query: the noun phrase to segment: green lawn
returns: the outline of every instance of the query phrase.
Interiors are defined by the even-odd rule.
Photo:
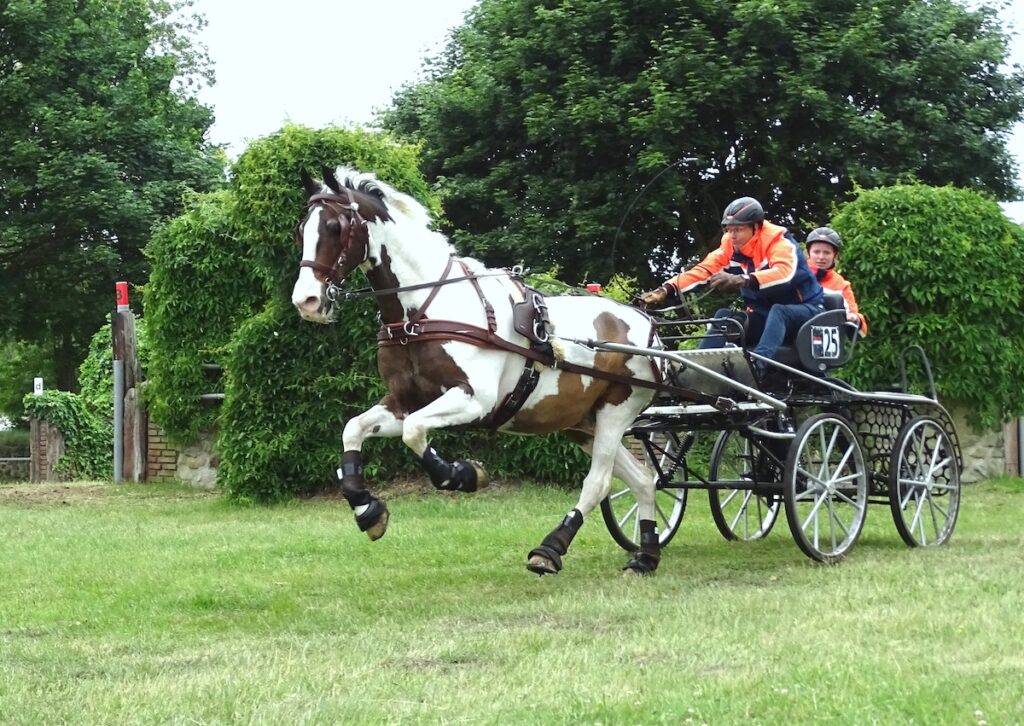
[[[301,503],[269,509],[236,507],[219,497],[170,486],[0,487],[0,723],[83,722],[329,722],[404,721],[469,722],[666,722],[1007,723],[1024,721],[1024,485],[1009,478],[968,489],[953,542],[940,550],[910,551],[898,539],[885,508],[872,508],[864,535],[848,561],[837,567],[814,566],[795,549],[783,519],[766,542],[743,545],[720,540],[701,494],[694,494],[680,534],[666,551],[657,577],[630,581],[617,573],[625,559],[595,516],[582,528],[560,576],[539,579],[524,570],[525,555],[574,503],[575,493],[543,488],[486,492],[473,496],[407,496],[391,500],[392,524],[386,538],[372,544],[356,530],[347,507],[334,502]]]

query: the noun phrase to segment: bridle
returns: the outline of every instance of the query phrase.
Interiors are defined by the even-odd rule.
[[[307,211],[318,204],[326,202],[338,204],[351,215],[339,214],[336,218],[340,227],[341,250],[333,265],[329,267],[314,260],[302,260],[299,264],[300,269],[306,267],[324,275],[326,284],[326,296],[331,302],[335,302],[340,292],[340,282],[339,278],[340,269],[347,259],[353,240],[358,238],[363,244],[363,257],[358,264],[364,264],[369,258],[369,244],[367,223],[359,212],[359,205],[355,200],[351,189],[344,187],[345,195],[325,192],[312,195],[306,203]]]

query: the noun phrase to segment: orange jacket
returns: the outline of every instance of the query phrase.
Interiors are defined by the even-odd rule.
[[[720,246],[692,268],[683,272],[668,282],[680,293],[686,292],[725,268],[737,266],[749,275],[749,286],[742,289],[743,297],[753,306],[765,306],[775,302],[814,302],[821,299],[821,288],[814,279],[800,247],[788,236],[785,228],[765,221],[756,234],[742,247],[735,249],[729,232],[723,235]]]
[[[851,283],[847,280],[834,269],[822,270],[811,264],[810,268],[815,274],[819,282],[826,292],[842,294],[847,311],[858,315],[860,319],[860,332],[862,336],[867,335],[868,328],[865,316],[860,312],[853,292]]]

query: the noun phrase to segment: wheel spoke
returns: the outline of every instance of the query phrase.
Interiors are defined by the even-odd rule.
[[[906,497],[901,499],[900,506],[901,511],[905,510],[910,500],[917,488],[915,487],[908,487]]]
[[[724,510],[732,500],[736,496],[742,491],[737,489],[732,491],[720,505],[720,507]]]
[[[619,521],[618,519],[618,525],[621,530],[624,524],[629,518],[638,508],[639,504],[635,502],[633,505]]]
[[[829,497],[827,505],[829,514],[829,524],[830,536],[832,547],[832,551],[835,552],[837,547],[836,542],[834,524],[835,515],[831,497]]]
[[[845,537],[849,537],[849,531],[843,523],[840,517],[834,512],[832,512],[835,521],[843,531]]]
[[[935,514],[935,510],[931,495],[926,491],[925,495],[929,506],[929,511],[933,525],[936,543],[938,541],[941,535],[941,531]]]
[[[826,495],[822,494],[820,498],[816,499],[815,503],[801,527],[801,531],[806,530],[807,526],[810,522],[811,518],[815,516],[822,503],[824,502]]]
[[[821,441],[823,448],[823,455],[822,466],[819,472],[819,477],[824,478],[831,478],[831,473],[828,469],[828,465],[831,454],[838,437],[840,430],[839,426],[835,426],[831,439],[826,447],[824,443],[824,426],[820,427],[821,435]],[[841,469],[837,468],[837,472]]]
[[[814,481],[817,484],[824,486],[826,486],[826,482],[820,478],[815,476],[811,474],[805,469],[798,466],[797,469],[799,473],[803,475],[807,478]]]
[[[854,480],[862,476],[861,472],[857,472],[838,478],[832,480],[832,484],[839,484]]]
[[[834,493],[840,498],[847,503],[859,509],[860,505],[841,491],[837,489]]]
[[[738,512],[736,516],[732,521],[729,528],[734,531],[739,520],[741,516],[743,516],[746,510],[747,504],[752,493],[753,492],[747,492],[741,504]]]
[[[921,518],[923,503],[923,498],[920,496],[916,496],[917,506],[913,517],[910,524],[909,529],[912,533],[916,529]]]
[[[631,491],[628,487],[614,494],[609,497],[609,501],[614,501],[614,500],[623,496]]]
[[[666,529],[670,529],[669,518],[665,514],[662,509],[660,505],[655,500],[655,507],[657,511],[660,515],[665,525]]]

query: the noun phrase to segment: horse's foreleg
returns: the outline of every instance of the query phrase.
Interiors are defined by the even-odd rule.
[[[343,434],[344,451],[337,473],[344,497],[354,511],[356,522],[361,531],[365,531],[371,540],[379,539],[386,531],[389,514],[384,502],[371,494],[366,488],[363,473],[361,447],[367,437],[393,437],[402,434],[403,423],[383,404],[378,404],[362,414],[351,419],[346,423]]]
[[[479,462],[463,460],[447,461],[428,443],[427,434],[434,429],[470,423],[481,419],[485,412],[481,403],[459,386],[449,390],[426,406],[410,414],[405,418],[402,435],[405,443],[419,458],[433,485],[439,489],[473,492],[488,485],[486,473]]]

